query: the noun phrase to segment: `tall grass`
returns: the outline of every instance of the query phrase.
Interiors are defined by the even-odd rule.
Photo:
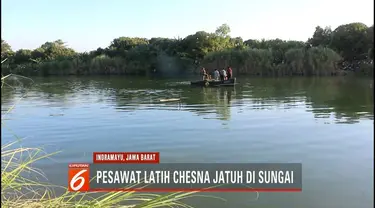
[[[93,58],[89,60],[82,60],[78,57],[70,59],[60,60],[54,60],[46,61],[35,63],[27,63],[15,65],[3,65],[2,70],[3,74],[18,74],[26,76],[50,76],[73,75],[106,75],[104,74],[118,75],[129,74],[134,75],[145,74],[150,68],[150,64],[146,61],[134,60],[130,61],[120,57],[109,57],[105,55],[101,55]]]
[[[47,207],[61,208],[70,207],[96,207],[100,208],[113,207],[140,207],[144,208],[159,207],[192,207],[182,202],[182,200],[192,197],[211,197],[197,194],[197,192],[193,192],[187,193],[177,192],[163,195],[131,192],[112,192],[103,194],[93,193],[87,193],[83,194],[76,192],[69,192],[66,187],[57,186],[42,182],[37,178],[41,177],[46,178],[42,171],[32,166],[35,162],[46,159],[60,152],[46,153],[40,148],[20,147],[22,140],[16,137],[14,142],[1,145],[1,206],[7,208],[15,208],[30,207],[34,208],[38,207],[42,208]],[[2,88],[6,85],[5,81],[16,75],[8,75],[1,78]],[[54,192],[58,189],[62,190],[63,194],[57,195]],[[5,126],[4,120],[2,118],[2,131]],[[11,107],[5,114],[11,111],[13,107]],[[17,76],[19,79],[24,77]],[[25,176],[27,174],[30,176]]]
[[[342,59],[335,51],[328,48],[314,47],[309,49],[301,48],[293,48],[288,50],[284,53],[281,51],[276,51],[272,49],[256,49],[247,47],[249,48],[238,50],[232,50],[234,49],[210,53],[206,56],[204,62],[207,66],[207,68],[224,68],[231,65],[237,74],[243,74],[267,76],[300,75],[316,75],[320,76],[327,75],[333,75],[337,73],[338,69],[335,64]]]

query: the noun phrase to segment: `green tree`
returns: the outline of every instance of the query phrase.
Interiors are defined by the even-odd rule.
[[[179,49],[179,45],[178,45],[180,40],[174,39],[164,38],[160,38],[151,38],[149,41],[150,46],[151,44],[150,53],[154,53],[155,56],[156,54],[157,53],[165,53],[172,56],[177,54]]]
[[[247,46],[251,48],[259,48],[260,46],[260,41],[258,40],[253,39],[249,39],[245,41],[244,40],[244,44]]]
[[[2,39],[1,40],[1,58],[2,60],[9,57],[13,54],[13,52],[10,45],[7,42]]]
[[[368,54],[369,58],[374,59],[374,25],[372,25],[372,26],[368,28],[367,33],[367,41],[369,45],[369,47]]]
[[[356,60],[361,58],[360,55],[368,53],[369,47],[367,33],[368,28],[365,24],[361,23],[351,23],[349,24],[341,25],[333,31],[332,40],[330,46],[333,49],[339,52],[343,56],[345,60]]]
[[[330,27],[325,27],[324,29],[319,26],[318,25],[315,29],[315,31],[312,38],[311,38],[307,41],[314,47],[318,46],[322,46],[326,47],[327,46],[331,43],[332,35],[332,31]]]
[[[215,32],[216,35],[226,37],[224,36],[228,36],[231,31],[231,30],[228,24],[222,24],[221,26],[217,27],[216,31]]]
[[[242,46],[242,39],[238,38],[233,39],[228,36],[219,35],[216,33],[210,33],[203,31],[199,31],[194,34],[188,36],[182,40],[179,44],[179,52],[186,54],[190,58],[194,60],[201,61],[207,53],[227,49],[233,48],[237,46]]]
[[[27,49],[21,49],[17,51],[16,51],[15,55],[13,57],[14,63],[17,64],[22,64],[30,62],[30,60],[32,57],[32,51]]]
[[[59,39],[58,40],[51,42],[47,42],[42,45],[38,48],[33,51],[32,57],[35,59],[51,60],[60,59],[73,58],[76,54],[76,52],[72,49],[67,47],[63,41]]]
[[[33,59],[37,61],[41,61],[46,59],[45,49],[43,48],[38,48],[34,50],[33,50],[31,54],[32,58]]]
[[[128,51],[140,45],[148,45],[149,43],[147,39],[145,38],[141,38],[137,37],[133,38],[129,37],[120,37],[113,40],[108,48],[108,49],[110,53],[109,55],[111,56],[115,55],[116,56],[121,56],[125,57]]]
[[[188,57],[195,60],[196,59],[203,59],[203,58],[210,50],[210,43],[209,38],[210,40],[210,34],[204,31],[199,31],[194,34],[188,36],[181,41],[180,49],[181,51],[179,52],[183,52],[186,53]]]
[[[245,46],[243,39],[241,37],[237,37],[235,38],[231,38],[230,41],[233,46],[238,49],[243,49]]]

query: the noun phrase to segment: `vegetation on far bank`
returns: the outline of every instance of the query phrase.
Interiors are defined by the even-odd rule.
[[[362,23],[352,23],[341,25],[334,30],[329,27],[316,27],[314,34],[306,42],[296,41],[284,41],[279,39],[269,40],[243,40],[239,37],[230,37],[230,27],[224,23],[213,33],[199,31],[182,39],[154,38],[149,39],[136,37],[120,37],[113,40],[107,48],[99,48],[91,52],[79,53],[66,46],[62,40],[48,42],[33,50],[23,49],[13,52],[10,45],[2,39],[1,46],[1,57],[10,59],[6,64],[2,64],[2,74],[40,75],[38,76],[57,75],[130,74],[134,75],[163,74],[181,74],[198,72],[197,68],[203,66],[211,70],[231,65],[235,74],[245,74],[269,76],[296,75],[336,75],[352,71],[372,76],[373,68],[374,47],[373,38],[373,26],[369,27]]]

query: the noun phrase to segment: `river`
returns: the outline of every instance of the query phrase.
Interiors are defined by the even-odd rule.
[[[23,138],[22,145],[26,147],[43,147],[46,152],[63,151],[49,159],[39,161],[36,166],[41,167],[51,183],[67,186],[67,164],[73,162],[91,162],[93,151],[160,151],[162,162],[301,162],[303,166],[303,191],[298,193],[260,193],[258,199],[256,193],[218,193],[228,201],[201,198],[188,200],[194,207],[253,207],[281,208],[298,207],[312,208],[323,207],[351,208],[356,207],[374,207],[373,190],[373,147],[374,143],[373,118],[373,80],[346,77],[312,78],[244,78],[238,79],[239,84],[234,87],[220,88],[191,88],[186,79],[158,79],[115,77],[54,77],[50,78],[34,78],[34,83],[31,87],[27,81],[9,83],[16,89],[2,88],[2,119],[7,119],[2,127],[2,143],[15,140],[13,134]],[[159,102],[166,98],[180,98],[181,102]],[[14,109],[5,116],[5,112],[12,104],[16,104]]]

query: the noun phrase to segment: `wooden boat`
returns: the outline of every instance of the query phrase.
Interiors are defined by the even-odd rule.
[[[222,81],[214,80],[207,80],[191,81],[191,85],[196,86],[214,87],[225,86],[234,86],[236,83],[236,78],[230,78],[232,79]]]

